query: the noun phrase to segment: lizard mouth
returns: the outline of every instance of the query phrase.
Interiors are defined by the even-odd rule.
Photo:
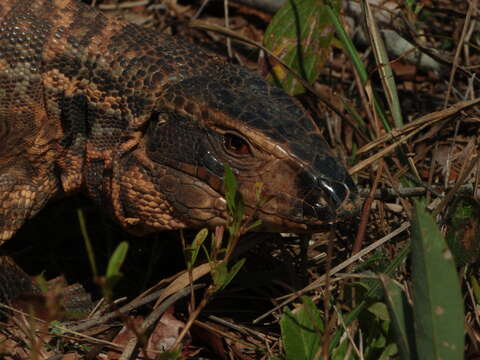
[[[272,196],[272,202],[267,202],[264,207],[259,208],[257,214],[263,224],[261,228],[271,231],[311,232],[326,225],[352,217],[359,211],[362,200],[357,194],[356,186],[347,174],[343,181],[330,179],[323,176],[316,176],[311,173],[297,183],[299,193],[284,191],[287,189],[276,186],[267,190],[265,196]],[[246,201],[243,206],[250,211],[255,211],[255,206],[251,206],[256,202],[253,195],[254,189],[250,181],[241,182],[240,178],[239,189]],[[208,186],[225,202],[225,196],[222,191],[223,185],[217,186],[208,181]],[[224,211],[225,223],[227,216]],[[243,186],[247,184],[251,186]]]
[[[186,227],[213,227],[226,224],[228,218],[225,196],[221,189],[197,178],[184,171],[171,168],[167,166],[151,163],[151,167],[142,166],[130,156],[122,168],[126,170],[121,175],[121,185],[116,196],[119,210],[117,217],[132,233],[142,234]],[[343,183],[324,179],[316,181],[316,186],[310,186],[310,191],[302,196],[275,191],[269,191],[273,199],[258,210],[257,216],[262,220],[262,225],[256,231],[302,233],[320,231],[328,224],[352,215],[357,208],[355,204],[356,194],[354,189]],[[250,213],[254,211],[254,198],[252,186],[242,189],[240,184],[240,192],[244,195],[246,211]],[[149,219],[141,224],[132,223],[131,219]]]

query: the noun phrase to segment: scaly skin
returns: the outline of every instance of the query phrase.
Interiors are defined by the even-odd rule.
[[[94,9],[74,0],[3,0],[0,6],[0,244],[8,239],[52,198],[82,191],[111,214],[128,231],[139,234],[168,229],[220,225],[225,223],[226,209],[222,186],[223,166],[227,163],[235,172],[249,212],[254,208],[256,183],[263,183],[264,196],[274,197],[259,213],[266,230],[310,231],[320,224],[350,215],[358,208],[358,199],[352,182],[344,168],[329,150],[315,123],[296,101],[245,68],[228,64],[192,45],[102,14]]]

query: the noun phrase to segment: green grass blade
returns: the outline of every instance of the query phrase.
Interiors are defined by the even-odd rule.
[[[381,80],[394,122],[396,127],[400,127],[404,124],[399,100],[394,76],[385,47],[383,40],[381,36],[369,4],[367,1],[363,0],[361,2],[368,30],[368,34],[373,51],[379,70]]]
[[[326,10],[335,28],[337,37],[338,37],[342,44],[344,49],[352,62],[352,63],[358,74],[363,85],[365,85],[368,81],[368,75],[364,65],[353,43],[349,37],[339,18],[338,13],[335,9],[327,5]]]
[[[414,316],[417,351],[419,359],[447,359],[452,360],[463,359],[464,347],[464,319],[463,304],[458,276],[451,253],[431,214],[427,212],[422,202],[417,202],[413,213],[412,226],[412,290],[414,302]]]
[[[84,215],[82,210],[81,209],[77,209],[77,214],[82,236],[84,240],[85,245],[88,257],[94,278],[96,278],[98,275],[96,264],[95,256],[90,238],[87,229]]]
[[[394,280],[387,276],[382,274],[380,277],[385,293],[386,302],[388,307],[393,326],[397,346],[398,346],[400,357],[403,360],[412,360],[417,359],[416,354],[414,332],[412,328],[413,324],[413,314],[410,305],[402,288]]]
[[[359,77],[361,82],[364,87],[368,86],[369,80],[366,69],[353,43],[349,37],[335,9],[328,5],[327,4],[326,10],[336,31],[336,34],[343,46],[343,48],[349,57]],[[390,132],[391,128],[388,123],[386,115],[375,93],[372,88],[374,107],[375,111],[384,125],[386,130]]]

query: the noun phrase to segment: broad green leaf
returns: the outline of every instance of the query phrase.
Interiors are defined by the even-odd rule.
[[[57,320],[53,320],[55,321],[50,322],[49,326],[48,324],[49,333],[53,335],[62,335],[66,333],[65,329],[61,326],[63,325],[61,321]]]
[[[225,165],[224,170],[224,176],[225,196],[226,200],[228,209],[232,215],[235,211],[236,200],[236,196],[238,185],[236,179],[231,168],[227,165]]]
[[[157,360],[173,360],[182,359],[182,348],[180,347],[177,349],[163,352],[156,357]]]
[[[241,194],[238,190],[238,185],[235,177],[231,168],[227,165],[225,165],[224,177],[225,193],[225,198],[227,202],[227,207],[231,220],[227,228],[231,235],[237,233],[241,225],[245,211],[244,206],[243,198]]]
[[[212,279],[216,289],[218,290],[226,280],[228,271],[227,266],[227,262],[223,261],[213,267],[211,271]]]
[[[113,289],[118,282],[122,276],[120,269],[124,262],[128,251],[128,244],[126,241],[122,241],[117,247],[110,258],[107,268],[106,276],[96,279],[102,287],[103,294],[106,299],[111,300],[113,293]]]
[[[359,315],[359,326],[362,332],[362,336],[364,340],[364,348],[362,352],[364,355],[365,359],[379,359],[381,355],[385,350],[391,341],[388,336],[391,323],[387,308],[385,304],[381,302],[375,302],[366,309],[368,311],[362,311]]]
[[[463,304],[458,276],[452,255],[431,214],[426,211],[423,202],[417,202],[414,209],[412,223],[412,290],[414,303],[413,310],[414,315],[417,352],[419,359],[426,360],[433,360],[446,359],[450,360],[463,359],[464,347],[464,319]]]
[[[316,81],[320,71],[331,51],[331,45],[334,33],[334,28],[322,0],[288,0],[276,14],[265,32],[264,41],[264,46],[281,59],[290,68],[311,84]],[[305,90],[298,80],[280,64],[273,64],[273,73],[266,78],[283,87],[285,91],[291,95],[302,94]],[[334,1],[338,6],[339,1]]]
[[[371,302],[372,300],[376,300],[377,298],[376,294],[381,287],[380,281],[378,281],[372,285],[372,286],[365,295],[360,303],[344,317],[343,321],[346,326],[350,325],[353,321],[358,319]],[[398,268],[404,261],[406,257],[410,250],[410,247],[404,247],[400,252],[386,267],[382,272],[388,275],[393,274],[394,270]],[[332,350],[336,348],[340,340],[344,334],[344,329],[340,327],[334,334],[330,343],[329,349]]]
[[[262,220],[260,219],[255,220],[251,225],[250,224],[246,230],[246,232],[247,232],[261,225],[262,224]]]
[[[124,262],[129,247],[128,242],[124,241],[119,244],[110,258],[107,269],[106,275],[107,279],[121,275],[120,274],[120,269]]]
[[[188,270],[189,269],[190,269],[195,265],[197,257],[199,252],[202,247],[203,242],[204,242],[208,235],[208,229],[204,228],[198,232],[195,238],[190,247],[189,247],[184,250],[184,254]]]
[[[241,259],[236,263],[232,267],[227,273],[225,280],[219,290],[221,291],[222,290],[230,283],[240,270],[243,266],[246,260],[245,258]]]
[[[323,331],[323,322],[320,311],[316,307],[312,300],[307,297],[302,297],[303,305],[295,314],[286,308],[280,322],[281,332],[287,360],[306,360],[313,359],[320,347],[320,342]]]
[[[378,360],[389,360],[397,357],[395,356],[398,355],[398,348],[396,344],[392,343],[390,343],[384,347],[382,352]]]
[[[391,320],[390,319],[387,307],[385,303],[379,302],[377,302],[373,304],[367,310],[380,320],[387,321]]]
[[[333,350],[331,358],[333,360],[343,360],[347,359],[346,355],[348,352],[350,343],[347,337],[345,337],[338,347]]]
[[[227,263],[223,261],[215,265],[211,272],[212,278],[216,288],[216,291],[220,291],[224,289],[233,279],[238,272],[245,263],[245,259],[240,259],[229,271]]]
[[[399,284],[387,276],[382,274],[380,277],[385,292],[385,296],[394,330],[396,343],[398,348],[401,360],[413,360],[417,358],[416,355],[414,332],[412,328],[414,319],[413,318],[412,311],[405,294]]]

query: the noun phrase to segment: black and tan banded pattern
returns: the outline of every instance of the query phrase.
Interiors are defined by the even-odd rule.
[[[222,183],[223,165],[228,164],[236,174],[249,212],[253,209],[256,199],[256,183],[263,183],[264,196],[274,197],[259,213],[266,230],[311,231],[318,225],[348,216],[358,208],[358,198],[353,184],[345,169],[329,150],[316,124],[295,100],[246,69],[226,63],[190,44],[102,14],[94,9],[74,0],[3,0],[0,6],[0,244],[11,237],[27,219],[33,216],[53,197],[84,191],[129,231],[139,234],[168,229],[219,225],[225,223],[226,215]]]

